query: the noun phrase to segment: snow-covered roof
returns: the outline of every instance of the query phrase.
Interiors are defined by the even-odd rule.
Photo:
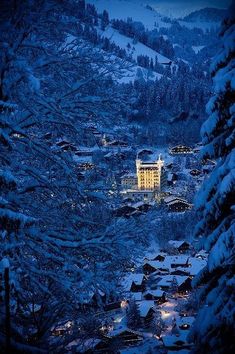
[[[153,300],[143,300],[139,302],[138,305],[140,313],[141,318],[142,317],[146,317],[146,316],[151,308],[153,309],[155,306],[155,304]]]
[[[206,265],[207,264],[207,260],[203,259],[196,258],[194,257],[190,257],[189,260],[189,267],[187,269],[187,273],[188,271],[190,275],[194,276],[200,272]],[[185,270],[185,268],[179,268],[177,269]]]
[[[145,295],[149,294],[156,297],[162,297],[165,292],[161,290],[157,289],[158,290],[152,290],[146,291],[144,295]]]
[[[101,339],[95,338],[92,338],[84,340],[80,339],[74,340],[67,345],[66,347],[67,349],[71,349],[71,348],[76,346],[76,350],[82,353],[86,352],[87,350],[91,350],[95,348],[95,346],[101,342]]]
[[[122,179],[129,178],[137,178],[136,174],[134,173],[129,173],[124,175],[120,178]]]
[[[165,197],[164,200],[165,203],[169,204],[176,201],[181,201],[187,203],[188,203],[187,200],[184,199],[178,196],[176,196],[170,195],[172,196]]]
[[[136,301],[141,301],[142,299],[142,292],[133,292],[135,293],[131,293],[131,297]]]
[[[133,282],[134,283],[136,284],[134,285],[141,285],[145,277],[145,275],[141,273],[140,274],[136,273],[132,273],[128,274],[125,278],[123,282],[124,287],[129,290]]]
[[[165,256],[165,259],[162,261],[148,261],[144,263],[147,264],[148,264],[157,269],[158,268],[165,268],[170,269],[173,263],[174,264],[186,264],[189,260],[189,256],[187,255],[176,255],[172,256]]]
[[[131,334],[135,334],[142,337],[143,336],[142,333],[133,330],[128,328],[129,327],[125,327],[121,326],[120,328],[114,329],[108,333],[108,336],[112,337],[122,334],[122,333],[127,331],[128,332],[133,333]]]
[[[164,286],[168,286],[170,287],[173,280],[174,279],[176,279],[178,286],[179,286],[185,282],[188,278],[187,276],[170,275],[164,275],[166,276],[162,276],[162,278],[157,284],[158,287]]]
[[[176,248],[178,248],[184,244],[185,242],[188,243],[187,241],[181,240],[171,240],[167,242],[172,246]]]

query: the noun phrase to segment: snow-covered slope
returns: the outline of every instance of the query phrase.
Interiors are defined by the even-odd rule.
[[[226,12],[227,11],[223,9],[209,8],[205,8],[198,11],[195,11],[191,13],[187,16],[182,19],[179,23],[189,28],[193,28],[196,27],[200,28],[204,30],[212,28],[218,28],[220,25]]]
[[[103,36],[108,38],[121,48],[125,49],[129,54],[132,54],[133,59],[137,60],[137,56],[142,55],[146,55],[150,58],[152,58],[154,62],[157,55],[158,61],[160,63],[169,63],[170,59],[164,56],[143,44],[139,42],[135,43],[132,38],[130,38],[121,34],[116,30],[111,27],[107,27],[105,31],[103,31],[99,30],[99,34]],[[128,50],[127,46],[129,43],[131,47],[129,51]]]
[[[171,24],[164,22],[162,16],[155,11],[151,10],[147,8],[143,1],[137,0],[88,0],[89,3],[94,4],[99,12],[103,12],[103,10],[107,10],[109,13],[110,19],[120,19],[127,20],[128,17],[132,17],[133,21],[138,21],[142,22],[147,29],[153,29],[157,27],[170,27]]]

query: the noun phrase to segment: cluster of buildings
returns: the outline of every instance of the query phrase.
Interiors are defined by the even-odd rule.
[[[208,254],[203,250],[197,253],[189,242],[172,240],[168,242],[165,248],[152,256],[144,259],[142,264],[135,268],[123,279],[124,300],[109,302],[102,291],[99,295],[103,303],[102,310],[97,308],[97,316],[102,313],[102,325],[96,330],[96,335],[92,334],[90,338],[80,338],[69,343],[66,348],[68,352],[107,354],[124,353],[132,348],[144,353],[150,348],[155,352],[172,352],[192,349],[187,337],[196,315],[195,310],[184,305],[191,293],[191,281],[196,274],[206,266]],[[70,320],[52,329],[54,338],[65,334],[72,333],[73,324]],[[94,307],[96,302],[94,292],[88,296]],[[138,315],[138,320],[130,325],[128,318]],[[130,314],[134,302],[137,312]]]
[[[164,161],[162,160],[160,155],[152,154],[151,155],[147,154],[147,157],[141,159],[139,155],[136,161],[136,174],[128,174],[122,177],[121,184],[123,189],[122,194],[123,198],[128,198],[136,200],[148,201],[158,199],[161,193],[166,185],[166,172],[164,166]]]

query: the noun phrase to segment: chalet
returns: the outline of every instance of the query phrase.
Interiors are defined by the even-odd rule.
[[[114,140],[109,142],[105,145],[108,147],[128,147],[128,144],[126,142],[119,140]]]
[[[147,280],[145,275],[140,273],[141,274],[135,273],[131,273],[124,281],[124,285],[127,291],[136,292],[142,292],[145,290],[146,280]]]
[[[143,270],[144,274],[148,275],[149,274],[154,273],[159,270],[160,270],[160,272],[164,271],[168,272],[169,270],[165,268],[161,267],[161,266],[158,261],[147,261],[143,266]]]
[[[180,269],[176,269],[176,270],[170,272],[171,275],[179,275],[186,276],[190,275],[190,272],[185,270]]]
[[[191,171],[190,169],[190,173],[189,171],[190,175],[194,176],[198,176],[201,175],[201,171],[197,169],[192,169]]]
[[[137,202],[137,201],[148,202],[152,201],[156,199],[156,194],[154,190],[148,190],[132,189],[122,190],[121,193],[122,197],[126,199],[126,198],[130,198]]]
[[[152,320],[155,313],[155,304],[153,300],[144,300],[139,303],[138,304],[141,320],[143,324],[144,325],[148,325]]]
[[[189,276],[178,276],[170,275],[166,275],[162,277],[162,278],[157,284],[158,289],[160,289],[164,291],[168,291],[171,289],[174,278],[176,279],[177,283],[177,292],[182,293],[184,293],[190,290],[191,290],[191,280]]]
[[[64,321],[55,326],[51,328],[51,332],[53,336],[61,336],[66,334],[70,334],[72,333],[73,321]]]
[[[164,253],[160,253],[151,260],[156,261],[164,262],[163,261],[165,260],[166,254]]]
[[[156,289],[158,290],[153,290],[145,291],[147,292],[143,295],[146,301],[147,300],[153,300],[159,304],[161,304],[165,302],[166,302],[166,293],[164,291],[160,290]]]
[[[180,240],[172,240],[168,241],[168,243],[169,245],[177,250],[179,251],[177,252],[184,253],[185,251],[189,251],[190,248],[190,244],[188,242]]]
[[[189,203],[189,202],[182,198],[175,196],[171,196],[164,198],[164,202],[166,205],[168,209],[168,211],[173,212],[183,212],[192,208],[192,204]]]
[[[115,340],[115,342],[119,342],[121,346],[135,346],[139,343],[143,341],[143,335],[140,333],[127,328],[122,328],[120,329],[116,329],[111,332],[108,333],[109,342],[112,343],[113,340]]]
[[[190,147],[182,145],[178,145],[178,146],[173,147],[169,149],[169,153],[172,155],[180,155],[191,154],[193,153],[193,149]]]
[[[214,160],[208,159],[202,159],[201,163],[203,164],[201,165],[205,165],[213,167],[217,164],[216,163]]]

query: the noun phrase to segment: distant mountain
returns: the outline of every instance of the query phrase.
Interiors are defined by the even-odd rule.
[[[193,12],[183,18],[184,21],[189,22],[221,22],[223,19],[225,15],[227,10],[223,9],[213,8],[206,8],[196,11]]]

